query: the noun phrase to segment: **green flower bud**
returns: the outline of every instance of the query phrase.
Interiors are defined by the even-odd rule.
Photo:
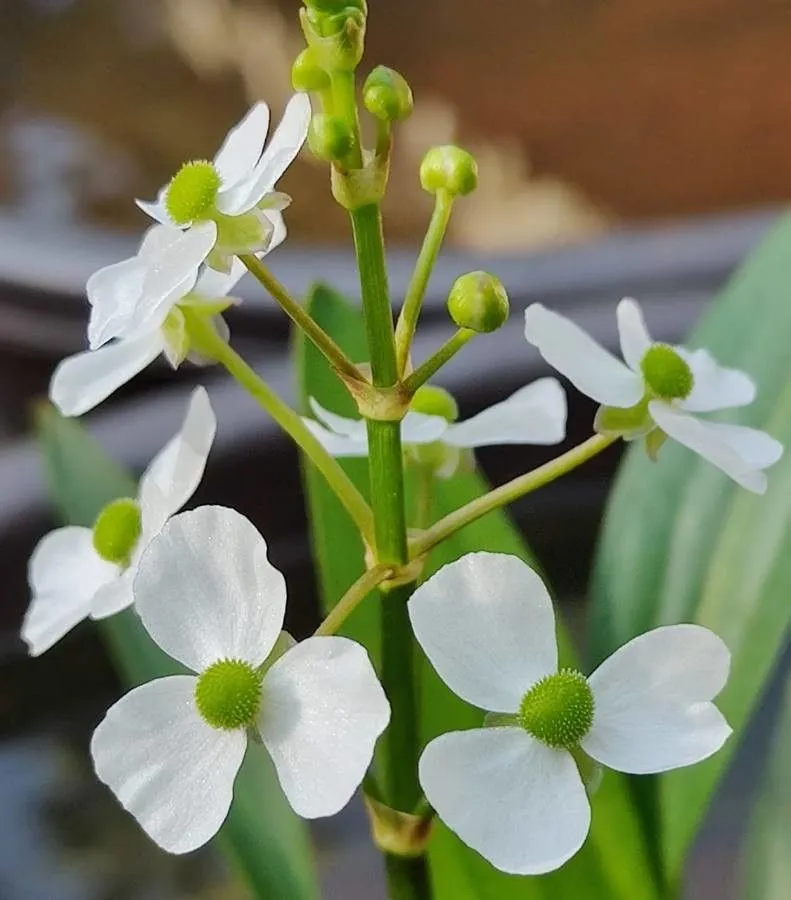
[[[299,54],[292,66],[291,77],[294,90],[301,92],[322,91],[329,87],[330,81],[328,74],[318,63],[314,48],[307,47]]]
[[[574,670],[564,669],[557,673],[546,676],[535,684],[524,696],[518,713],[519,722],[528,733],[551,748],[572,750],[591,730],[594,714],[594,697],[587,680],[582,674]]]
[[[455,282],[451,289],[448,299],[447,307],[452,320],[460,327],[481,333],[493,332],[503,325],[509,314],[509,302],[507,292],[498,278],[480,270],[460,276]]]
[[[458,406],[452,395],[441,387],[430,385],[422,385],[415,393],[410,403],[410,410],[428,415],[440,416],[450,422],[457,421],[459,414]]]
[[[405,78],[399,72],[384,66],[378,66],[369,75],[365,82],[363,90],[363,100],[367,111],[378,119],[388,122],[406,119],[411,115],[414,105],[413,95],[410,87]]]
[[[139,504],[131,498],[124,498],[113,501],[103,508],[95,522],[92,534],[93,546],[99,556],[106,561],[118,565],[124,566],[128,565],[133,551],[140,537],[142,528],[141,511]]]
[[[687,362],[669,345],[659,343],[653,345],[645,354],[641,362],[641,369],[647,387],[654,396],[663,400],[674,400],[687,398],[693,389],[694,379],[691,369]]]
[[[333,161],[342,160],[349,152],[353,144],[353,137],[345,121],[338,116],[316,113],[311,120],[308,135],[308,143],[312,152],[320,159],[327,161]]]
[[[423,189],[432,195],[443,190],[454,196],[470,194],[476,187],[478,179],[477,163],[472,155],[456,146],[446,145],[431,148],[424,157],[420,167],[420,179]]]
[[[249,726],[254,724],[260,708],[261,698],[261,675],[248,663],[241,660],[220,660],[212,665],[199,676],[195,691],[195,699],[198,710],[206,723],[217,729],[230,730]]]
[[[321,13],[329,13],[333,14],[340,13],[349,8],[355,9],[367,15],[367,5],[366,0],[303,0],[306,7]]]
[[[204,160],[185,163],[171,181],[166,191],[164,203],[169,216],[176,224],[185,225],[208,217],[213,210],[221,182],[220,176],[212,162]]]

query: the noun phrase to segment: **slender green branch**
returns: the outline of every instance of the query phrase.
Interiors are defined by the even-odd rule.
[[[268,413],[291,438],[310,461],[322,474],[357,526],[365,542],[370,543],[374,537],[372,512],[362,495],[338,463],[324,448],[306,426],[301,417],[280,398],[272,390],[243,359],[218,335],[209,321],[199,315],[189,315],[187,327],[191,338],[199,351],[223,365],[229,373]]]
[[[352,145],[347,161],[349,169],[361,169],[363,165],[363,158],[360,137],[360,131],[357,107],[354,72],[337,70],[330,73],[335,113],[345,121],[353,138]]]
[[[446,342],[404,380],[403,387],[408,394],[413,394],[419,387],[425,383],[463,347],[475,336],[477,332],[464,328],[459,328]]]
[[[440,520],[410,542],[410,558],[419,557],[466,526],[492,511],[508,504],[535,490],[548,484],[594,457],[618,439],[614,436],[595,435],[553,460],[523,475],[516,478],[461,507]]]
[[[315,636],[330,635],[336,633],[345,621],[362,601],[379,585],[392,574],[392,568],[385,565],[378,565],[366,571],[354,582],[316,630]]]
[[[441,190],[436,193],[434,210],[409,284],[405,296],[396,331],[396,349],[399,374],[405,372],[410,350],[427,285],[440,251],[453,206],[453,196],[445,190]]]
[[[342,374],[358,381],[363,381],[363,375],[335,341],[321,328],[298,302],[292,298],[284,287],[258,258],[249,254],[244,254],[239,257],[249,271],[267,291],[289,317],[305,334],[324,355],[335,369]]]

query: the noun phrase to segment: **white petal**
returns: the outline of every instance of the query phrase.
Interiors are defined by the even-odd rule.
[[[747,374],[738,370],[720,366],[707,350],[703,349],[689,351],[681,347],[675,347],[676,351],[688,362],[693,374],[693,388],[691,394],[679,405],[690,412],[707,412],[750,405],[756,397],[756,385]]]
[[[262,102],[255,103],[242,120],[229,132],[214,159],[214,164],[221,178],[223,187],[231,187],[244,178],[254,169],[262,154],[268,130],[270,116],[268,106]]]
[[[185,418],[180,430],[154,459],[142,476],[140,483],[139,496],[142,513],[142,540],[145,546],[161,528],[167,519],[175,513],[192,497],[203,475],[208,457],[216,432],[216,419],[207,393],[203,387],[197,387],[193,391]]]
[[[142,554],[134,584],[136,609],[151,637],[168,654],[198,673],[219,659],[241,659],[255,666],[265,661],[282,628],[286,602],[286,589],[283,575],[267,560],[267,544],[249,520],[233,510],[217,506],[205,506],[172,518]]]
[[[273,187],[297,155],[306,138],[311,116],[310,100],[307,94],[298,93],[293,96],[286,107],[283,117],[255,169],[251,177],[230,190],[221,192],[216,205],[220,211],[229,215],[239,215],[256,206]]]
[[[586,753],[608,767],[625,772],[639,774],[661,772],[701,761],[716,752],[730,735],[731,729],[717,708],[710,702],[724,687],[730,667],[730,654],[724,643],[708,629],[695,625],[675,625],[655,629],[634,639],[619,649],[592,674],[589,681],[595,700],[594,724],[591,731],[580,744]]]
[[[451,425],[443,438],[444,442],[453,446],[471,448],[503,444],[556,444],[564,439],[567,410],[565,393],[559,382],[553,378],[542,378],[518,390],[507,399],[492,406],[466,421]]]
[[[541,579],[526,563],[514,556],[484,552],[468,554],[442,568],[417,589],[407,604],[415,635],[438,674],[456,694],[476,706],[489,711],[513,713],[517,711],[525,693],[538,679],[557,670],[557,653],[553,607],[549,595]]]
[[[329,454],[336,458],[366,457],[368,453],[367,437],[363,435],[359,438],[343,436],[331,431],[312,419],[303,418],[303,423]]]
[[[536,875],[556,870],[577,852],[585,841],[590,826],[590,808],[582,781],[571,755],[565,751],[552,749],[533,739],[522,728],[495,727],[443,734],[429,743],[419,761],[419,778],[427,799],[439,816],[461,839],[499,869],[512,874]]]
[[[158,331],[129,341],[123,340],[96,350],[79,353],[62,360],[53,374],[50,385],[50,399],[64,416],[78,416],[92,409],[146,367],[163,351],[163,341]]]
[[[371,761],[376,740],[388,724],[390,713],[389,705],[364,648],[353,641],[340,637],[313,637],[287,651],[266,674],[262,688],[263,698],[259,729],[263,741],[274,762],[280,783],[292,807],[301,817],[310,818],[332,815],[345,806],[362,780]]]
[[[527,308],[525,316],[525,336],[528,342],[537,347],[542,357],[552,366],[565,376],[583,393],[602,404],[624,408],[635,405],[643,395],[642,379],[598,344],[570,320],[547,309],[542,304],[533,304]]]
[[[133,257],[99,270],[88,279],[86,290],[89,301],[92,306],[88,328],[89,347],[95,349],[121,334],[140,299],[147,270],[145,262],[137,257]]]
[[[314,414],[319,421],[338,435],[354,438],[356,440],[364,439],[366,434],[366,423],[361,419],[352,419],[327,411],[315,398],[309,397],[309,404]]]
[[[449,428],[449,424],[446,419],[440,416],[429,415],[409,410],[401,422],[401,439],[404,444],[423,444],[432,443],[444,437]]]
[[[284,218],[278,210],[267,210],[260,213],[264,216],[271,222],[273,228],[266,254],[270,253],[282,244],[285,240],[287,236],[287,230]]]
[[[208,266],[203,269],[194,287],[194,293],[206,299],[213,300],[224,298],[236,285],[247,272],[246,266],[238,257],[234,257],[231,266],[230,273],[221,272]]]
[[[161,188],[156,201],[144,201],[139,199],[135,199],[135,204],[144,212],[159,223],[173,227],[178,227],[170,218],[165,205],[164,200],[168,186]]]
[[[37,656],[47,650],[89,614],[93,595],[105,584],[117,579],[118,567],[99,558],[93,547],[91,529],[81,527],[69,526],[50,532],[37,545],[29,561],[28,576],[32,598],[23,623],[21,634],[32,656]]]
[[[97,590],[92,598],[90,606],[90,617],[96,620],[109,617],[133,605],[134,600],[133,589],[133,580],[136,573],[136,567],[128,567],[120,575]]]
[[[246,736],[243,730],[225,731],[211,728],[201,718],[194,703],[195,677],[173,676],[156,680],[135,689],[113,705],[95,731],[91,743],[91,751],[97,776],[114,792],[122,806],[131,813],[146,832],[159,846],[171,853],[185,853],[200,847],[215,835],[226,817],[232,801],[233,784],[246,750]]]
[[[653,343],[648,331],[640,306],[634,299],[624,298],[617,306],[617,320],[621,350],[625,361],[632,370],[639,373],[642,359]]]
[[[649,403],[649,411],[656,424],[673,439],[686,446],[720,469],[745,489],[761,494],[765,492],[767,483],[766,475],[761,470],[774,464],[782,456],[783,446],[764,432],[742,426],[703,421],[657,401]]]

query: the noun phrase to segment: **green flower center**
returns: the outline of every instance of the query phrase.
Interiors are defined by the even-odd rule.
[[[690,366],[679,355],[674,349],[667,345],[659,343],[654,345],[646,352],[641,361],[641,370],[648,389],[658,398],[664,400],[685,399],[691,393],[694,383],[694,378]]]
[[[219,173],[211,162],[203,160],[185,163],[171,181],[166,191],[164,203],[170,217],[176,224],[186,225],[195,221],[208,218],[213,210],[221,182]]]
[[[577,746],[593,725],[594,707],[593,694],[586,678],[578,671],[565,669],[555,674],[549,675],[537,682],[523,698],[518,715],[519,722],[526,731],[545,744],[553,748],[570,750]]]
[[[452,395],[442,388],[431,385],[422,385],[415,393],[410,403],[410,410],[427,415],[440,416],[450,422],[456,421],[459,414],[458,406]]]
[[[140,506],[134,499],[122,498],[110,503],[101,511],[94,524],[92,536],[94,548],[101,558],[111,563],[125,566],[129,564],[131,555],[141,535],[142,523]]]
[[[195,698],[198,709],[204,720],[211,726],[218,729],[231,730],[252,725],[256,719],[260,706],[261,676],[250,664],[241,660],[222,660],[213,664],[199,676],[195,692]]]

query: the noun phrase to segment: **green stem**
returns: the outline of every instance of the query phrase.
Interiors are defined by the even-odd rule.
[[[466,328],[460,328],[446,342],[404,380],[403,385],[406,392],[411,395],[421,386],[425,383],[463,347],[475,336],[476,332]]]
[[[239,257],[249,271],[267,291],[283,310],[325,356],[334,368],[341,374],[357,381],[363,381],[363,375],[333,339],[320,327],[298,302],[291,297],[285,288],[259,259],[252,255],[244,254]]]
[[[223,365],[232,377],[263,407],[274,420],[291,438],[315,467],[320,471],[357,526],[364,540],[368,543],[373,539],[373,524],[372,511],[359,491],[335,459],[326,451],[304,423],[301,417],[282,400],[271,389],[243,359],[220,337],[206,318],[198,315],[189,315],[187,325],[190,336],[199,351]]]
[[[367,570],[346,592],[315,631],[315,636],[331,635],[337,632],[344,622],[354,610],[372,591],[392,574],[391,566],[379,565]]]
[[[435,198],[435,204],[431,219],[409,284],[405,296],[396,331],[396,340],[398,371],[404,373],[427,285],[440,251],[453,206],[453,197],[446,191],[438,191]]]
[[[336,71],[330,73],[335,113],[345,121],[353,138],[351,149],[345,162],[351,170],[362,169],[363,163],[355,85],[355,75],[353,71]]]
[[[410,558],[419,557],[466,526],[492,511],[510,503],[535,490],[548,484],[594,457],[617,440],[617,436],[595,435],[553,460],[533,470],[506,483],[449,514],[410,542]]]
[[[407,612],[407,602],[415,583],[394,587],[384,596],[381,608],[382,640],[381,680],[391,704],[391,720],[385,735],[382,748],[384,766],[383,789],[386,803],[396,810],[411,811],[421,796],[417,775],[417,763],[420,749],[418,731],[419,711],[414,672],[414,644]],[[386,271],[380,208],[373,204],[350,211],[360,278],[364,316],[374,386],[382,388],[392,387],[398,380],[393,325]],[[402,566],[408,559],[402,448],[399,422],[367,420],[371,496],[375,525],[377,563]],[[424,858],[410,859],[385,855],[391,900],[423,900],[430,897]]]

